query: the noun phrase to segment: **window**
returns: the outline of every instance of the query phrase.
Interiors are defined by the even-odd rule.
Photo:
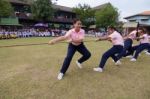
[[[131,22],[136,22],[136,20],[128,20]]]
[[[142,22],[144,22],[148,21],[148,19],[141,19]]]

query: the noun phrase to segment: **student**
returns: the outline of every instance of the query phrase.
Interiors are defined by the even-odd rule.
[[[146,55],[150,55],[150,43],[149,41],[149,46],[146,52]],[[149,34],[149,38],[150,40],[150,36]]]
[[[123,57],[130,55],[133,53],[132,48],[133,40],[135,40],[137,36],[137,30],[132,31],[126,38],[125,36],[124,47],[122,51],[118,56],[118,60],[119,60]]]
[[[81,54],[83,55],[80,59],[76,61],[77,66],[80,68],[82,68],[82,65],[81,64],[90,58],[91,54],[85,46],[83,42],[84,36],[85,36],[85,32],[82,28],[81,30],[81,21],[78,19],[76,19],[76,21],[75,19],[73,23],[74,27],[74,28],[68,31],[65,36],[62,36],[57,38],[50,41],[49,40],[49,44],[54,44],[58,42],[63,41],[67,39],[68,39],[70,43],[69,42],[67,55],[66,57],[63,64],[59,74],[58,75],[58,80],[61,80],[66,72],[69,66],[73,56],[74,56],[75,52],[77,51]]]
[[[146,55],[150,55],[150,44],[149,42],[148,52],[147,50]]]
[[[108,30],[107,30],[109,34],[109,36],[97,39],[100,40],[108,40],[112,42],[113,46],[112,48],[111,48],[103,54],[100,62],[99,67],[95,68],[93,68],[93,70],[99,72],[103,72],[104,67],[106,62],[109,57],[112,57],[113,59],[116,63],[116,65],[119,65],[120,63],[121,62],[116,60],[118,60],[117,56],[114,55],[119,54],[122,52],[124,44],[123,38],[120,33],[119,34],[116,30],[115,32],[115,28],[111,26],[112,27],[108,27]]]
[[[135,54],[134,54],[132,59],[129,61],[134,61],[132,62],[136,61],[139,55],[143,50],[148,49],[149,45],[149,38],[148,33],[147,35],[144,29],[141,29],[140,34],[139,32],[140,36],[138,39],[140,39],[140,44],[136,46],[133,47],[133,49],[135,52]]]

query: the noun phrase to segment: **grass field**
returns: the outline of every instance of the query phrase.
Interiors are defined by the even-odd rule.
[[[79,70],[74,62],[80,57],[80,54],[76,53],[73,59],[69,69],[66,74],[63,80],[59,81],[57,79],[57,75],[63,62],[65,56],[67,51],[67,44],[61,43],[55,45],[25,46],[21,47],[5,48],[0,48],[0,99],[150,99],[150,56],[146,56],[143,52],[136,63],[130,62],[129,59],[124,58],[122,61],[123,64],[120,66],[115,66],[111,59],[109,59],[106,65],[105,72],[101,73],[94,72],[92,69],[98,65],[102,55],[107,49],[111,47],[111,44],[108,42],[86,42],[85,44],[91,52],[92,56],[88,61],[83,64],[84,68]],[[37,43],[48,42],[49,38],[25,38],[27,39],[4,40],[0,40],[0,46],[5,45],[17,44],[32,43]],[[91,37],[87,39],[92,39]]]

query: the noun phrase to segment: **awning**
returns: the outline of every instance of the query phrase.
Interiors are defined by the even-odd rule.
[[[124,23],[123,28],[130,28],[128,27],[132,28],[136,28],[138,24],[137,22],[126,22],[128,23]]]
[[[24,26],[21,24],[2,24],[0,23],[1,26]]]
[[[19,24],[18,18],[1,18],[0,21],[0,25],[7,26],[21,26],[23,25]]]

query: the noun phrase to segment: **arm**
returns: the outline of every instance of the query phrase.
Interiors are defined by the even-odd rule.
[[[66,35],[62,36],[59,37],[49,41],[50,46],[51,45],[61,41],[63,41],[67,39],[68,39],[68,36],[69,38],[71,34],[71,30],[67,32]]]
[[[139,41],[140,39],[144,39],[144,36],[140,36],[142,37],[136,37],[135,39]]]
[[[136,34],[131,32],[130,34],[126,36],[126,38],[135,37]]]
[[[101,41],[106,40],[111,41],[111,38],[107,36],[105,37],[100,37],[95,41]]]
[[[62,41],[66,40],[68,38],[66,36],[63,36],[59,37],[49,41],[50,46],[51,45],[56,43]]]
[[[124,36],[123,38],[125,41],[128,37],[129,36]]]

